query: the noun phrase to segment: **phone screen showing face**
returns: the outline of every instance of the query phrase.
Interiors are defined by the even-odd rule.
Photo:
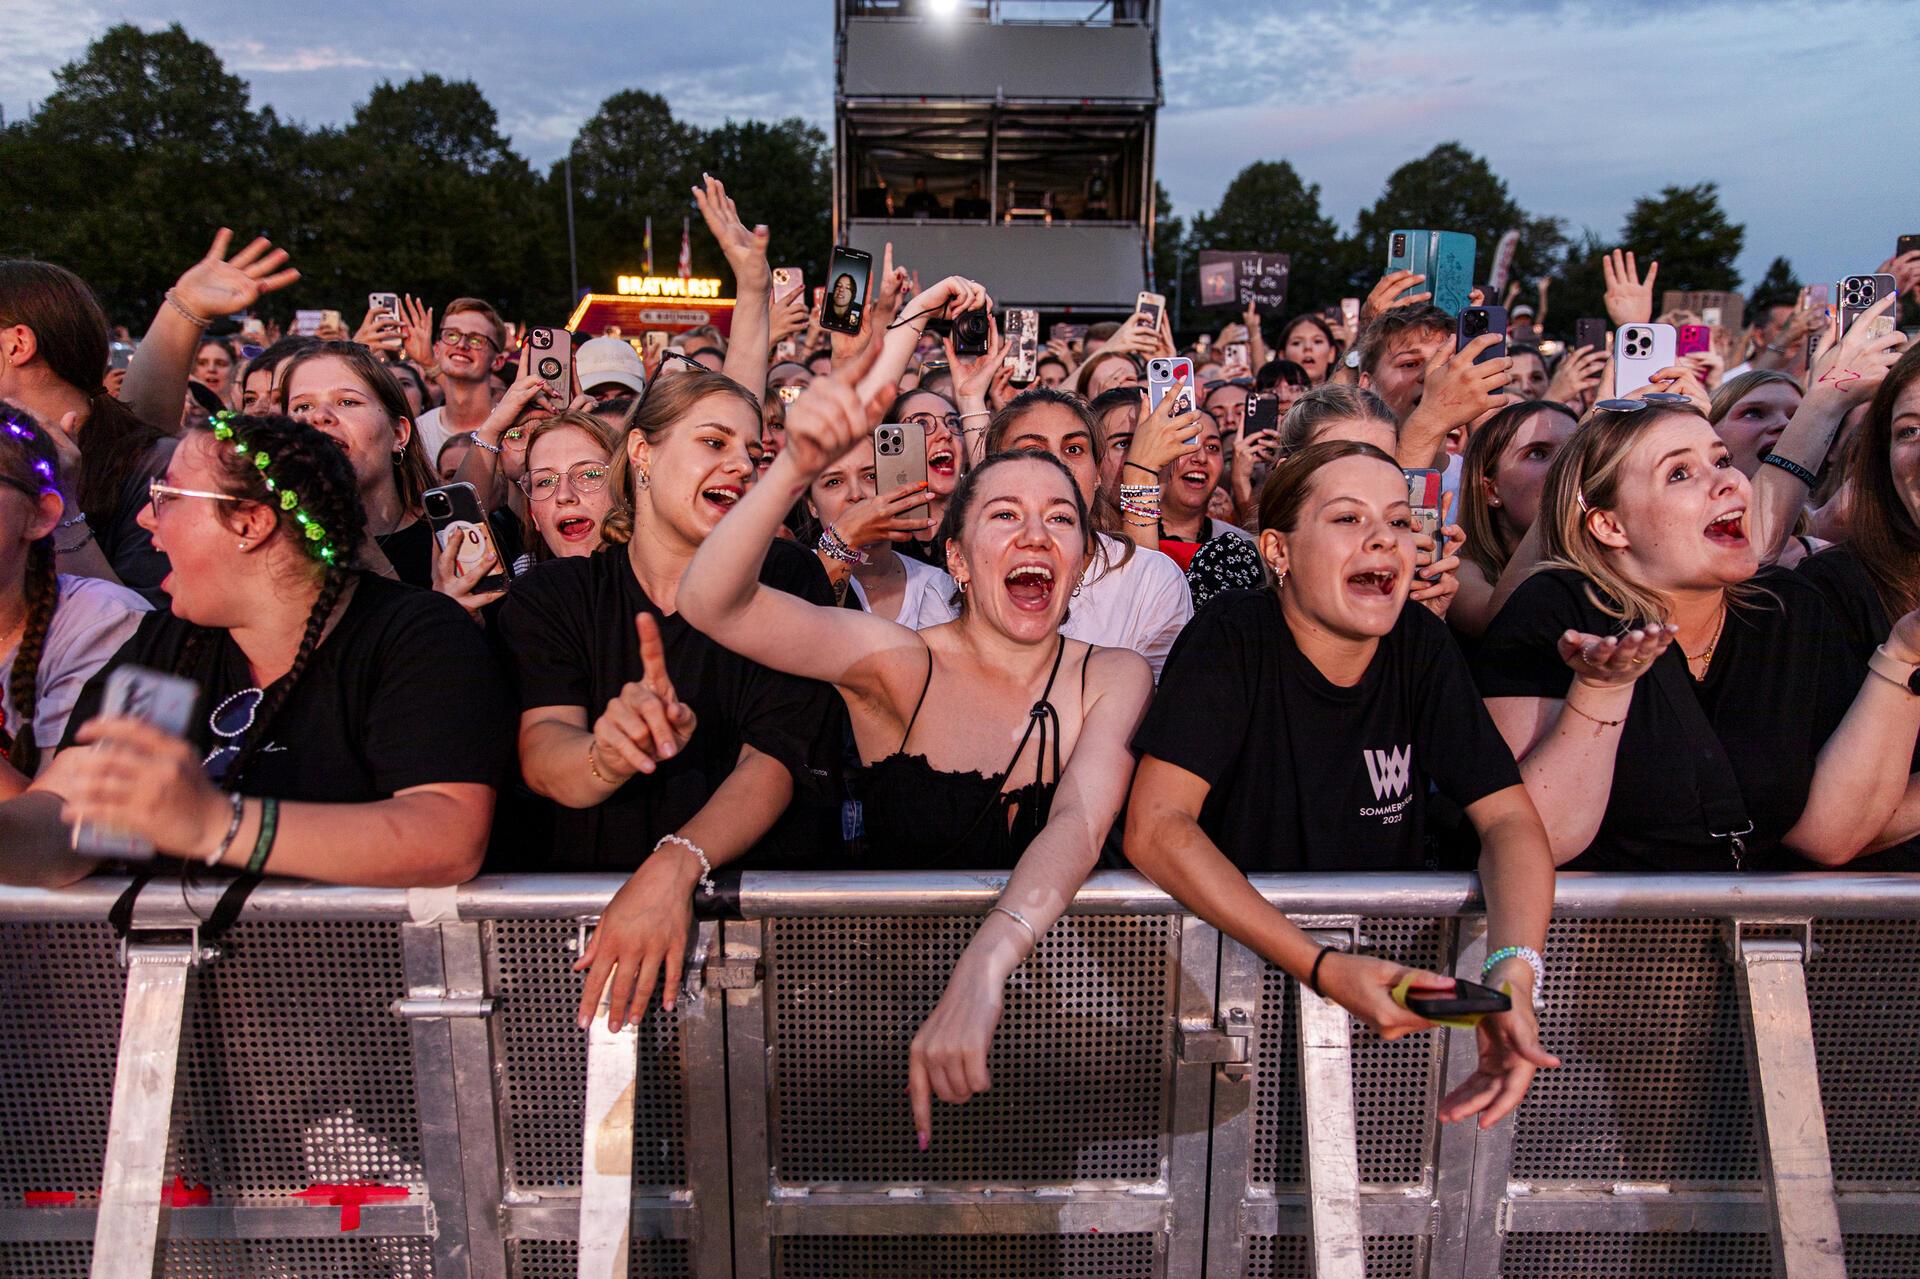
[[[822,328],[849,334],[859,332],[870,285],[872,259],[870,254],[843,246],[835,248],[831,259],[820,321]]]

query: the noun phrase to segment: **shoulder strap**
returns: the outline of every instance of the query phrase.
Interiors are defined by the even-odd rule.
[[[896,753],[904,753],[912,732],[929,690],[934,664],[934,658],[930,647],[927,647],[928,664],[923,686]]]
[[[1754,831],[1731,765],[1715,730],[1701,707],[1685,665],[1685,654],[1676,646],[1656,660],[1646,676],[1673,711],[1683,736],[1682,748],[1693,769],[1709,835],[1716,841],[1727,840],[1736,870],[1744,870],[1745,838]]]

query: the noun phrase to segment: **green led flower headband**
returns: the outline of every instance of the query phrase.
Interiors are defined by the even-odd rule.
[[[258,470],[269,493],[277,493],[277,507],[283,512],[291,513],[303,532],[302,545],[309,555],[330,566],[336,565],[338,551],[330,536],[321,524],[306,513],[300,497],[292,488],[280,485],[271,473],[272,460],[265,451],[253,448],[237,437],[232,425],[235,414],[230,410],[223,410],[212,415],[213,433],[216,439],[224,442],[231,441],[237,454],[251,457],[253,466]]]

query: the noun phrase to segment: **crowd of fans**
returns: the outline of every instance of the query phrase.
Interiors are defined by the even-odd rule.
[[[1445,1119],[1505,1114],[1547,1065],[1533,1019],[1556,867],[1678,872],[1919,866],[1920,352],[1890,323],[1891,297],[1846,328],[1822,306],[1764,308],[1729,351],[1687,354],[1640,386],[1617,386],[1610,350],[1467,342],[1408,272],[1386,275],[1347,325],[1314,312],[1271,331],[1258,313],[1181,348],[1161,318],[1138,314],[1047,344],[1032,385],[1017,386],[997,328],[982,355],[957,351],[948,320],[994,301],[960,274],[922,288],[888,257],[858,334],[826,333],[799,297],[774,299],[765,236],[710,178],[694,194],[739,284],[730,334],[698,329],[644,355],[620,337],[577,335],[568,395],[543,376],[493,307],[475,297],[370,310],[357,331],[236,343],[209,333],[298,278],[284,251],[219,235],[167,294],[125,372],[109,374],[109,320],[85,283],[54,264],[0,260],[0,849],[0,878],[57,885],[98,867],[68,845],[76,820],[134,834],[179,863],[362,885],[450,885],[487,869],[590,869],[628,874],[583,952],[582,1024],[602,1009],[616,1028],[675,996],[695,898],[724,866],[1010,872],[911,1050],[915,1125],[926,1142],[932,1097],[959,1103],[982,1088],[1005,983],[1100,863],[1135,866],[1196,913],[1390,1037],[1428,1025],[1391,997],[1407,969],[1319,947],[1249,885],[1248,872],[1478,870],[1487,896],[1491,983],[1512,990],[1513,1010],[1482,1022],[1480,1070],[1441,1103]],[[187,676],[202,696],[185,739],[101,707],[109,674],[129,666]],[[883,490],[874,430],[894,423],[925,436],[926,482]],[[1652,276],[1626,253],[1607,263],[1612,326],[1654,320]],[[1198,405],[1144,394],[1145,361],[1182,353],[1198,365]],[[443,484],[472,485],[484,521],[437,542],[428,505]],[[1441,527],[1417,526],[1406,468],[1445,473]],[[1882,266],[1920,298],[1920,252]],[[1545,316],[1517,307],[1513,336],[1541,337]]]

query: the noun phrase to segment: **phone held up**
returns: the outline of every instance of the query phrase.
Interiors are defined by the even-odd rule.
[[[428,489],[422,495],[423,507],[437,545],[443,551],[451,539],[460,538],[457,565],[462,574],[468,572],[491,556],[496,567],[475,585],[474,594],[487,594],[505,590],[509,580],[508,567],[494,540],[491,528],[479,503],[474,486],[465,481]]]
[[[1597,352],[1604,352],[1608,349],[1607,340],[1608,321],[1603,318],[1582,318],[1576,320],[1574,328],[1574,339],[1572,345],[1574,349],[1589,348]]]
[[[1441,530],[1442,472],[1427,467],[1403,470],[1408,484],[1408,500],[1413,512],[1416,532],[1432,537],[1438,545]]]
[[[1165,310],[1165,297],[1159,293],[1142,290],[1137,296],[1135,313],[1144,317],[1147,328],[1158,329]]]
[[[871,282],[872,254],[845,246],[837,246],[833,251],[828,272],[828,281],[820,308],[820,327],[845,334],[857,334],[860,330]]]
[[[1463,350],[1470,342],[1488,334],[1497,335],[1498,340],[1475,357],[1474,363],[1478,364],[1505,357],[1507,353],[1507,340],[1509,317],[1505,307],[1489,305],[1478,307],[1466,307],[1459,312],[1456,323],[1456,350]],[[1504,395],[1506,387],[1499,387],[1488,393],[1494,395]]]
[[[1885,297],[1893,295],[1897,288],[1895,277],[1889,274],[1870,274],[1845,277],[1838,285],[1840,328],[1843,337],[1863,318],[1865,312]],[[1893,306],[1886,313],[1869,322],[1878,336],[1883,336],[1892,332],[1896,322]]]
[[[873,435],[876,458],[876,493],[886,495],[911,486],[925,486],[928,477],[925,429],[915,423],[884,423],[875,428]]]
[[[106,679],[99,714],[135,718],[177,738],[185,735],[201,690],[194,681],[130,664],[116,669]],[[71,834],[71,849],[84,856],[128,860],[147,860],[153,856],[156,846],[142,837],[83,821],[75,825]]]
[[[777,306],[789,302],[804,291],[804,279],[802,269],[798,267],[779,267],[772,270],[773,300]]]
[[[1197,404],[1193,361],[1187,357],[1149,359],[1147,363],[1149,404],[1149,413],[1171,394],[1179,396],[1173,410],[1177,413],[1190,412]]]
[[[1006,312],[1005,334],[1009,349],[1003,363],[1010,371],[1010,381],[1013,385],[1026,386],[1036,380],[1039,345],[1039,311],[1028,308],[1011,308]]]
[[[1622,325],[1615,337],[1616,395],[1624,396],[1650,385],[1654,374],[1673,365],[1676,359],[1677,333],[1673,324],[1655,323]]]
[[[526,358],[532,360],[532,369],[547,385],[562,406],[571,401],[572,357],[572,335],[567,329],[542,326],[530,326],[527,333]]]
[[[1277,432],[1281,417],[1278,396],[1270,392],[1260,392],[1250,396],[1247,401],[1242,437],[1250,441],[1260,435],[1271,435]],[[1262,484],[1271,464],[1257,460],[1249,477],[1256,489]]]

